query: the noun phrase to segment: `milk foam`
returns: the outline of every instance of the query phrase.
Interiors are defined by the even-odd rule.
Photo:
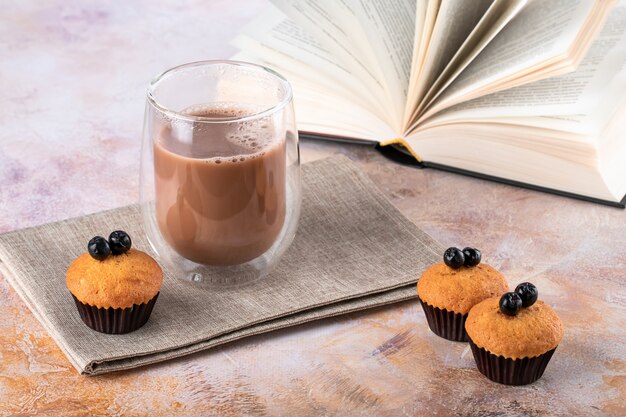
[[[277,135],[273,129],[271,117],[264,117],[241,121],[237,119],[256,114],[264,110],[264,107],[246,104],[234,103],[214,103],[207,105],[195,105],[186,109],[182,112],[188,115],[206,118],[225,119],[231,118],[235,119],[231,123],[227,120],[220,120],[224,127],[222,133],[227,141],[247,151],[241,154],[227,157],[221,157],[205,158],[206,162],[219,164],[224,162],[235,163],[243,162],[264,156],[266,152],[284,142],[284,136]]]

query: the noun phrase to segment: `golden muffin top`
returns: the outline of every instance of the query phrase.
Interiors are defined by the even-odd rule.
[[[560,319],[550,306],[541,301],[536,301],[532,306],[521,308],[517,314],[512,316],[501,312],[499,304],[500,296],[484,300],[473,307],[470,311],[465,324],[465,328],[469,337],[478,347],[483,348],[493,354],[513,359],[539,356],[554,348],[560,343],[564,332],[563,325]]]
[[[417,292],[420,299],[431,306],[466,315],[474,305],[487,298],[500,295],[508,290],[508,285],[502,274],[492,267],[483,263],[474,266],[455,269],[449,267],[443,263],[437,263],[423,273],[417,284]]]
[[[73,261],[66,273],[66,284],[68,289],[80,302],[101,308],[127,308],[135,304],[146,303],[159,292],[163,281],[163,273],[157,262],[147,254],[139,250],[131,249],[126,252],[118,255],[110,256],[103,260],[96,260],[86,252]]]

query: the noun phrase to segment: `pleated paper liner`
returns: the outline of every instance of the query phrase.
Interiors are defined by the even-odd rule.
[[[102,333],[111,334],[122,334],[131,332],[140,328],[148,321],[159,294],[158,292],[155,296],[146,303],[140,304],[136,304],[127,308],[100,308],[82,303],[73,295],[74,300],[81,318],[86,325],[92,329]]]
[[[462,342],[467,342],[468,338],[465,329],[465,323],[467,316],[462,314],[449,311],[445,309],[440,309],[422,301],[420,297],[420,302],[424,311],[429,326],[432,331],[439,336],[448,340]]]
[[[541,355],[535,357],[518,359],[513,359],[493,354],[486,350],[475,345],[472,340],[468,338],[478,370],[484,375],[491,380],[498,383],[508,385],[525,385],[536,381],[542,376],[556,348],[552,349]]]

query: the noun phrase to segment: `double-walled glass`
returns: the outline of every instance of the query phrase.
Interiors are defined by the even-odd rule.
[[[147,237],[163,266],[179,276],[192,282],[236,284],[260,278],[268,273],[293,240],[298,224],[301,201],[300,168],[298,138],[294,117],[291,86],[283,77],[269,69],[248,63],[228,61],[205,61],[180,66],[162,73],[150,85],[147,100],[141,162],[141,208]]]

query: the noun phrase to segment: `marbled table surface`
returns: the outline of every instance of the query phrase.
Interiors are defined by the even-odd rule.
[[[254,337],[213,350],[153,366],[97,377],[80,377],[5,279],[0,277],[0,415],[174,415],[393,416],[410,415],[517,416],[530,415],[626,415],[626,211],[430,170],[419,170],[391,163],[368,147],[302,141],[303,161],[341,153],[356,161],[407,217],[447,246],[474,246],[482,249],[485,261],[501,269],[512,286],[526,279],[538,284],[541,298],[551,304],[565,323],[565,336],[542,380],[527,387],[507,387],[492,383],[478,373],[466,344],[448,342],[430,333],[418,302],[412,301]],[[227,42],[243,24],[268,6],[260,1],[109,1],[99,2],[50,0],[46,1],[0,1],[0,233],[133,203],[138,199],[138,161],[146,85],[153,75],[173,65],[196,60],[228,57],[234,52]]]

